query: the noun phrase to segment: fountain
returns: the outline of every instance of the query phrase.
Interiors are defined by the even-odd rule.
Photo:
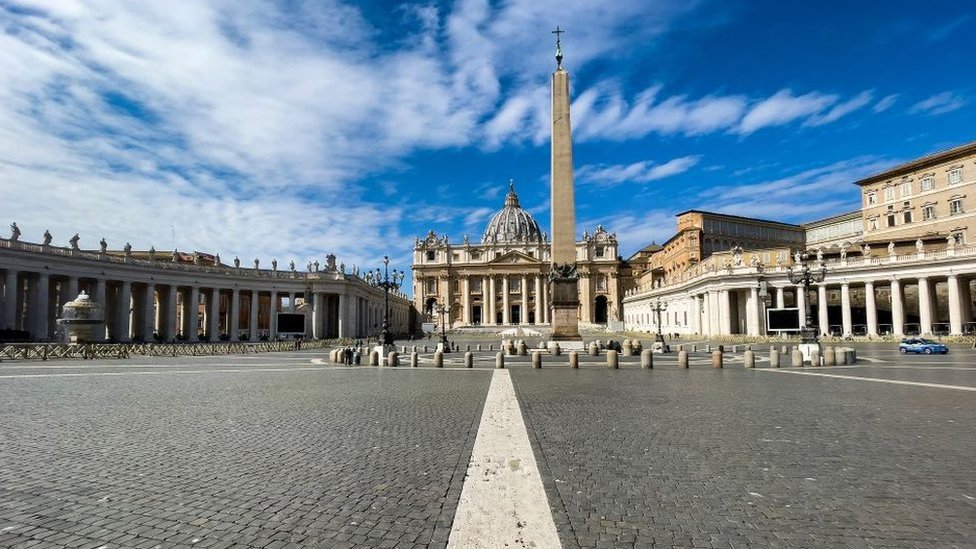
[[[65,303],[62,312],[62,318],[56,319],[66,343],[82,343],[94,341],[95,330],[103,324],[102,308],[98,303],[90,299],[88,294],[82,291],[75,300]]]

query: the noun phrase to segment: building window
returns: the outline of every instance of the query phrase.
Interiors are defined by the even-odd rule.
[[[437,293],[436,292],[436,279],[428,279],[426,282],[426,293],[431,294]]]
[[[962,178],[962,170],[958,168],[949,171],[948,176],[948,180],[949,184],[957,184],[961,182]]]
[[[600,246],[597,246],[595,250],[596,257],[600,258],[604,257],[604,247]]]
[[[949,205],[950,215],[956,215],[964,213],[962,199],[961,197],[959,198],[954,198],[949,201]]]
[[[923,206],[922,211],[922,216],[924,222],[930,220],[935,219],[936,215],[935,209],[935,205],[931,204]]]
[[[906,181],[901,184],[901,196],[904,197],[911,196],[912,192],[912,186],[910,181]]]
[[[473,260],[480,259],[481,255],[482,254],[478,251],[471,251],[470,253],[471,257]]]
[[[912,222],[912,211],[910,210],[904,210],[903,213],[903,222],[907,224]]]
[[[922,192],[932,190],[933,186],[933,176],[926,176],[921,179],[920,187]]]
[[[952,235],[953,241],[955,245],[965,245],[965,235],[963,231],[953,232]]]
[[[606,289],[607,284],[605,276],[600,276],[598,277],[597,278],[597,290],[605,291]]]
[[[428,261],[432,261],[436,259],[436,252],[434,251],[427,251],[426,254],[426,258]]]
[[[877,197],[875,192],[873,191],[867,193],[867,205],[869,206],[878,204],[877,203]]]
[[[458,261],[460,257],[458,252],[454,252],[453,254],[452,252],[452,258],[454,261]]]
[[[878,229],[878,218],[876,217],[874,218],[869,219],[869,230],[872,231],[877,231]]]
[[[887,227],[894,227],[896,223],[896,218],[895,214],[893,210],[893,206],[888,206],[887,211]]]
[[[895,197],[894,187],[890,186],[886,187],[885,187],[884,191],[885,199],[888,202],[892,201],[896,198]]]

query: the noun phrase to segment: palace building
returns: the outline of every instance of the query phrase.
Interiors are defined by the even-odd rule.
[[[548,325],[551,321],[549,280],[551,241],[530,213],[521,208],[514,186],[511,182],[503,208],[493,215],[479,242],[471,242],[466,234],[460,243],[454,244],[448,238],[431,231],[423,238],[416,238],[413,256],[413,292],[415,308],[430,321],[440,321],[438,310],[442,307],[448,327],[487,326]],[[584,232],[582,239],[576,242],[576,258],[579,275],[579,320],[582,325],[603,325],[620,318],[622,291],[621,274],[628,275],[630,271],[619,257],[616,236],[598,225],[592,233]]]
[[[765,335],[767,308],[796,308],[801,325],[809,307],[819,333],[841,336],[863,335],[950,334],[976,333],[974,293],[976,278],[976,141],[959,147],[923,157],[855,182],[862,189],[862,209],[800,225],[696,211],[678,214],[677,233],[662,246],[645,248],[628,260],[635,277],[623,300],[625,326],[638,331],[710,335]],[[807,252],[812,268],[826,267],[825,279],[806,294],[789,280],[789,271],[801,258],[799,252]]]

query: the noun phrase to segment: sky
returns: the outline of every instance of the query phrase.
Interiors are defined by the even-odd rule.
[[[78,232],[81,248],[96,248],[103,236],[112,248],[200,251],[253,262],[305,265],[334,252],[347,266],[374,267],[388,254],[392,265],[409,272],[414,238],[433,230],[459,243],[465,234],[478,241],[491,215],[502,207],[510,178],[524,207],[549,231],[549,80],[555,67],[553,27],[563,28],[564,66],[571,78],[577,234],[601,224],[618,235],[624,259],[648,243],[666,241],[675,231],[675,213],[699,209],[799,223],[858,209],[859,192],[852,182],[918,156],[976,140],[976,9],[965,1],[795,2],[744,0],[470,0],[415,2],[316,0],[169,0],[162,2],[47,0],[0,0],[0,232],[16,220],[26,241],[40,242],[46,229],[60,246]]]

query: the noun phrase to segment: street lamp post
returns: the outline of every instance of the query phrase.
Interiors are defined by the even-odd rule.
[[[448,341],[446,335],[446,331],[445,314],[449,312],[449,308],[444,304],[436,304],[436,311],[440,317],[441,330],[441,334],[442,352],[448,352]]]
[[[405,276],[402,270],[400,272],[393,268],[392,277],[389,268],[389,257],[384,255],[384,266],[383,271],[378,266],[373,273],[367,273],[366,278],[367,282],[373,285],[384,289],[384,314],[381,333],[381,342],[384,346],[393,344],[393,337],[390,331],[390,323],[389,319],[390,315],[389,296],[390,292],[399,289]]]
[[[806,305],[804,324],[800,331],[802,345],[819,345],[819,337],[818,330],[813,327],[812,314],[812,308],[809,304],[810,283],[819,283],[824,281],[827,269],[825,264],[821,262],[819,269],[810,269],[809,254],[805,253],[797,253],[800,270],[795,272],[792,265],[788,267],[787,272],[791,284],[802,284]],[[826,303],[820,303],[819,307],[825,307]]]
[[[665,341],[661,332],[661,313],[667,309],[667,303],[662,303],[659,298],[651,309],[656,315],[656,319],[657,331],[656,340],[661,343],[662,349],[666,349]]]

